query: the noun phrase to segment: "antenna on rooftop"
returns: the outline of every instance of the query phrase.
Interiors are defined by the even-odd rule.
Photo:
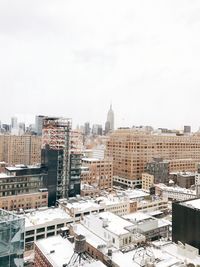
[[[141,245],[139,245],[135,251],[135,252],[132,259],[135,263],[142,267],[145,266],[155,266],[155,256],[148,242],[143,242],[145,243],[141,243]]]

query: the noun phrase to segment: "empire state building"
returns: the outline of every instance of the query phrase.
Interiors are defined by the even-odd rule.
[[[105,126],[105,132],[108,133],[110,131],[114,131],[114,113],[112,109],[112,105],[110,105],[110,108],[107,114],[107,120]]]

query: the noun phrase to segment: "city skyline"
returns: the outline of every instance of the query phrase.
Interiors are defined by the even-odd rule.
[[[32,126],[36,127],[35,122],[37,116],[54,117],[64,117],[63,115],[59,116],[60,115],[50,114],[37,114],[33,115],[29,114],[14,114],[4,122],[0,117],[0,125],[6,124],[11,126],[12,122],[12,119],[15,118],[17,119],[17,128],[19,128],[19,124],[24,122],[26,127],[31,126]],[[114,130],[121,128],[129,128],[152,127],[153,130],[163,129],[182,131],[184,131],[184,127],[191,127],[191,132],[195,132],[200,131],[200,127],[194,127],[193,128],[191,124],[185,125],[177,125],[173,128],[167,127],[168,126],[163,124],[159,125],[157,123],[156,127],[155,125],[146,124],[137,123],[139,124],[125,124],[123,121],[122,123],[115,126]],[[92,126],[98,125],[102,126],[102,129],[105,130],[105,127],[107,120],[101,122],[85,120],[83,123],[79,123],[75,124],[73,121],[73,118],[71,118],[67,117],[72,120],[72,127],[74,130],[78,128],[82,128],[81,129],[85,127],[85,123],[89,123],[90,129],[92,132]]]
[[[156,1],[152,3],[146,0],[141,2],[128,0],[122,6],[120,1],[103,1],[99,3],[90,0],[84,1],[36,1],[29,3],[24,0],[8,2],[4,0],[0,2],[0,37],[1,43],[0,86],[3,97],[0,108],[0,116],[2,121],[7,121],[15,114],[24,114],[28,113],[32,115],[43,114],[68,117],[73,118],[73,125],[82,124],[86,121],[104,124],[106,119],[106,113],[111,100],[115,114],[115,126],[150,125],[157,127],[180,128],[184,125],[191,125],[193,129],[198,129],[200,122],[197,116],[198,112],[199,86],[198,63],[200,59],[199,45],[200,41],[199,34],[200,26],[198,12],[200,5],[199,1]],[[6,107],[9,101],[9,109]]]

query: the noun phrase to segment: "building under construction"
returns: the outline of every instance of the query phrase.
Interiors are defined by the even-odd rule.
[[[45,184],[48,189],[49,193],[49,206],[55,205],[56,201],[61,198],[66,198],[75,196],[80,193],[80,186],[81,156],[80,152],[76,151],[72,151],[71,146],[71,119],[54,117],[45,117],[43,122],[42,141],[42,166],[47,169],[48,174],[46,179]]]

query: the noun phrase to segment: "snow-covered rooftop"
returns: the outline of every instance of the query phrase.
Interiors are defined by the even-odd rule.
[[[55,267],[63,267],[64,264],[68,264],[74,252],[74,246],[71,242],[66,239],[64,239],[60,236],[53,236],[55,237],[50,237],[47,239],[43,239],[36,242],[36,244],[51,264]],[[104,267],[105,265],[99,261],[93,261],[95,260],[89,258],[83,261],[79,264],[78,260],[74,265],[73,263],[73,267],[77,267],[81,266],[86,267]],[[72,265],[67,265],[71,267]]]
[[[200,211],[200,198],[192,200],[190,200],[183,202],[180,204],[192,207],[196,209],[199,209]]]
[[[63,219],[64,220],[68,221],[73,221],[73,218],[63,210],[59,208],[50,208],[44,207],[46,208],[41,208],[37,210],[30,212],[20,216],[25,218],[25,228],[37,225],[49,224],[53,222],[54,221]]]

